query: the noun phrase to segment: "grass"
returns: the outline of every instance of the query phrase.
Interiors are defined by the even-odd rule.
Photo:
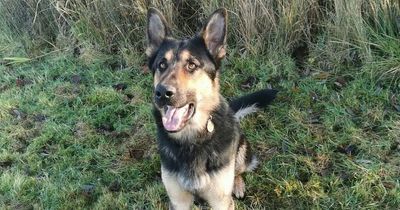
[[[400,204],[400,46],[398,21],[399,1],[382,0],[282,1],[252,1],[252,5],[240,0],[222,2],[213,0],[196,3],[197,10],[190,7],[192,1],[182,1],[179,5],[168,1],[90,1],[89,5],[81,1],[6,1],[0,2],[0,122],[0,209],[166,209],[168,200],[160,178],[160,164],[155,137],[155,126],[151,111],[152,78],[146,67],[143,53],[145,16],[146,8],[151,5],[162,9],[178,35],[194,33],[195,28],[206,15],[219,6],[228,7],[230,18],[229,55],[224,63],[221,81],[223,95],[229,98],[270,86],[280,91],[277,100],[264,111],[250,116],[241,122],[242,128],[261,161],[257,171],[245,175],[247,186],[245,199],[235,201],[237,209],[397,209]]]
[[[155,142],[155,128],[151,114],[151,75],[140,68],[130,68],[115,70],[100,64],[86,66],[74,58],[57,55],[37,62],[8,67],[2,65],[2,91],[0,95],[1,137],[0,169],[0,205],[5,209],[26,208],[52,209],[89,208],[112,209],[116,208],[151,209],[165,208],[167,197],[160,180],[159,159]],[[248,185],[246,198],[237,202],[238,209],[282,208],[287,209],[299,208],[344,209],[366,208],[371,209],[394,209],[400,204],[399,177],[399,144],[400,116],[389,100],[392,94],[399,95],[388,88],[378,87],[366,74],[357,74],[350,76],[341,88],[334,84],[339,75],[330,75],[323,79],[312,74],[304,77],[299,77],[290,58],[283,59],[279,62],[272,56],[264,59],[246,58],[231,58],[229,65],[225,66],[221,84],[224,95],[230,97],[271,85],[281,91],[277,101],[265,111],[252,116],[242,122],[242,126],[262,162],[256,172],[245,175]],[[249,89],[245,88],[246,78],[258,78]],[[126,90],[115,90],[115,84],[126,84]]]

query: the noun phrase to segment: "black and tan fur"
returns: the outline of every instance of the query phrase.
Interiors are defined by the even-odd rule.
[[[246,171],[250,171],[256,166],[257,160],[251,153],[250,146],[240,131],[239,119],[245,115],[267,105],[277,95],[275,90],[264,90],[239,98],[228,103],[219,91],[219,85],[220,64],[226,53],[226,9],[218,9],[213,13],[199,33],[190,39],[178,40],[173,38],[165,20],[161,13],[154,9],[150,9],[148,13],[148,25],[147,29],[148,41],[148,47],[146,53],[149,59],[149,67],[152,71],[154,76],[154,114],[157,124],[159,149],[161,160],[161,167],[162,179],[170,199],[170,209],[190,209],[196,195],[207,201],[213,209],[234,209],[232,193],[239,197],[244,197],[245,185],[241,174]]]

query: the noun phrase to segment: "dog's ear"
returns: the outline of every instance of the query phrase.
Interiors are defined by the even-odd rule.
[[[148,10],[147,23],[147,35],[148,41],[147,46],[146,53],[149,57],[155,53],[158,49],[166,37],[170,35],[170,30],[164,17],[157,9],[151,8]]]
[[[226,52],[226,42],[227,26],[226,21],[227,23],[227,12],[225,8],[220,8],[213,13],[208,19],[206,23],[203,27],[199,35],[203,38],[207,48],[211,55],[216,59],[221,59],[225,56]]]

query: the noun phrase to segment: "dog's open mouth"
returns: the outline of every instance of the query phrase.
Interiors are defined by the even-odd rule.
[[[193,103],[189,103],[181,107],[168,106],[168,105],[164,106],[165,115],[162,118],[163,125],[165,129],[166,130],[170,132],[176,132],[180,130],[185,127],[186,124],[191,118],[194,114],[195,110],[195,107]]]

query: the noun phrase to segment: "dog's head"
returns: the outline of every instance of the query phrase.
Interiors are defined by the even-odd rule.
[[[191,38],[182,40],[176,39],[171,36],[171,32],[162,14],[155,9],[148,10],[148,24],[147,28],[148,46],[146,51],[149,61],[149,67],[152,71],[154,76],[154,104],[156,109],[160,112],[164,129],[168,132],[175,133],[200,130],[205,127],[211,113],[220,102],[219,89],[219,83],[218,79],[220,62],[224,58],[226,50],[225,46],[226,42],[226,9],[218,9],[211,15],[198,34]]]

